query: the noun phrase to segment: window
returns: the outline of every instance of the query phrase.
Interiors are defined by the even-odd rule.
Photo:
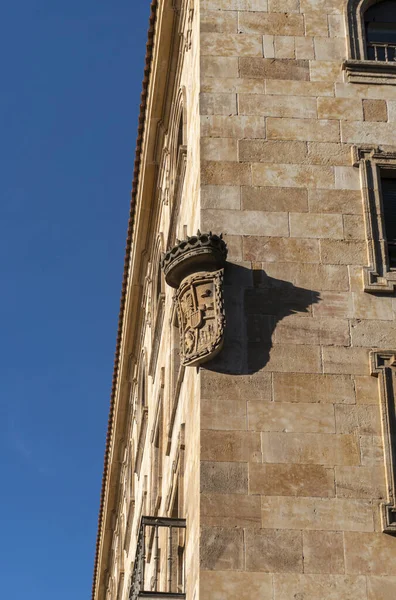
[[[347,13],[349,37],[349,60],[345,61],[343,67],[349,82],[364,83],[396,84],[396,0],[386,0],[374,3],[370,0],[349,0]]]
[[[395,61],[396,57],[396,2],[393,0],[386,0],[370,7],[364,14],[364,20],[366,39],[366,51],[368,60],[383,61]]]
[[[361,171],[363,206],[365,217],[366,237],[368,248],[368,259],[369,265],[363,269],[364,289],[369,292],[393,292],[396,286],[396,152],[384,152],[377,148],[364,146],[354,149],[355,157],[354,165],[359,167]]]

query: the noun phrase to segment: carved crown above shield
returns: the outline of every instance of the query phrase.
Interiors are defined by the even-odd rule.
[[[181,361],[186,366],[194,366],[211,359],[222,349],[225,324],[225,318],[222,285],[224,269],[227,255],[227,247],[221,235],[208,234],[198,231],[197,235],[178,242],[176,246],[163,255],[161,263],[167,284],[177,289],[176,299],[180,333]]]

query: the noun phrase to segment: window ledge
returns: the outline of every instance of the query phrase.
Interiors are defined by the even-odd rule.
[[[361,60],[345,60],[342,66],[346,74],[347,81],[351,83],[375,84],[390,85],[396,85],[396,62],[375,61]]]

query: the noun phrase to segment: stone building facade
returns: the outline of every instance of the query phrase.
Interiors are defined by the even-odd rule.
[[[395,316],[396,82],[394,1],[374,4],[371,0],[153,0],[143,89],[99,521],[92,600],[118,600],[149,598],[301,600],[392,600],[396,597],[395,396],[396,342]]]

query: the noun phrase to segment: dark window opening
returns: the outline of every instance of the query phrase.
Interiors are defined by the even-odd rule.
[[[392,171],[388,172],[382,169],[381,174],[381,192],[383,208],[384,227],[388,251],[389,268],[396,269],[396,171]]]
[[[370,60],[392,62],[396,62],[396,1],[392,0],[386,0],[372,6],[365,12],[364,17],[366,37],[367,59]]]

